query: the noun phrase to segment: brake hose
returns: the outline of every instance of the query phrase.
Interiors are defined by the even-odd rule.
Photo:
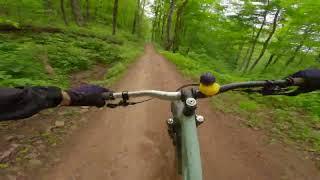
[[[179,91],[184,88],[194,86],[198,86],[198,88],[200,84],[199,83],[195,83],[193,84],[186,84],[178,88],[176,91]]]
[[[155,98],[151,98],[136,102],[128,102],[129,98],[129,96],[127,91],[123,91],[125,92],[122,92],[122,99],[119,103],[113,104],[115,103],[108,103],[106,106],[110,108],[115,108],[121,106],[125,107],[130,105],[134,105],[146,102],[151,100]]]

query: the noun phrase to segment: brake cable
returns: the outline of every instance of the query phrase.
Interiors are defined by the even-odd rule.
[[[258,93],[264,95],[281,95],[292,96],[294,91],[290,91],[291,89],[286,86],[276,85],[274,85],[272,81],[267,81],[267,84],[264,86],[258,89],[251,89],[249,88],[237,90],[233,90],[233,91],[237,91],[244,92],[249,94],[254,93]],[[288,78],[286,79],[289,81],[287,82],[292,83],[292,79]]]
[[[258,93],[264,95],[286,95],[288,90],[287,88],[283,89],[285,88],[277,89],[278,90],[272,89],[263,89],[265,88],[259,89],[254,89],[246,88],[248,89],[234,90],[232,91],[244,92],[248,94]]]
[[[176,91],[179,91],[184,88],[194,86],[198,86],[201,84],[197,83],[192,83],[194,84],[186,84],[178,88]]]
[[[129,96],[128,91],[123,91],[122,94],[122,100],[120,102],[116,103],[108,103],[106,106],[110,108],[115,108],[121,106],[125,107],[130,105],[134,105],[146,102],[151,100],[155,98],[151,98],[140,101],[134,102],[128,102],[129,98]]]

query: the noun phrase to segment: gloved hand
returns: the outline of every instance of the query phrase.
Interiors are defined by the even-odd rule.
[[[318,90],[320,90],[320,70],[318,69],[308,69],[300,71],[299,71],[289,76],[289,77],[294,78],[303,78],[305,82],[304,83],[304,84],[299,87],[296,91],[294,91],[292,95],[297,95],[301,93],[306,93]]]
[[[110,90],[103,87],[98,86],[94,85],[82,85],[82,86],[70,89],[71,90],[66,91],[69,96],[71,101],[69,105],[72,106],[91,106],[102,107],[105,105],[105,101],[103,97],[102,98],[102,94],[106,92],[110,92]]]

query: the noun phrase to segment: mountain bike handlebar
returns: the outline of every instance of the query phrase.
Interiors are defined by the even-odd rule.
[[[232,90],[247,88],[255,88],[260,87],[264,88],[272,86],[288,87],[291,86],[299,86],[303,85],[304,81],[302,78],[287,78],[289,79],[281,80],[276,80],[256,81],[252,81],[236,83],[227,84],[220,87],[219,92],[216,94],[219,94]],[[175,92],[170,92],[154,90],[143,90],[139,91],[125,92],[107,93],[102,94],[106,100],[123,99],[124,99],[128,100],[129,98],[142,97],[149,97],[172,101],[181,99],[181,91]],[[204,98],[209,97],[211,96],[206,96],[202,94],[202,96],[200,92],[198,93],[201,95],[195,98]]]
[[[140,90],[142,91],[137,91],[127,92],[129,97],[131,98],[138,97],[151,97],[160,99],[165,100],[179,100],[181,96],[181,92],[170,92],[154,90]],[[113,97],[116,99],[121,98],[123,98],[123,92],[119,92],[117,93],[113,93]]]
[[[257,87],[276,86],[286,87],[293,86],[299,86],[303,85],[304,81],[304,79],[302,78],[288,78],[290,79],[278,80],[274,80],[256,81],[252,81],[236,83],[232,83],[230,84],[224,85],[220,88],[219,93],[227,92],[228,91],[243,88],[253,88]]]

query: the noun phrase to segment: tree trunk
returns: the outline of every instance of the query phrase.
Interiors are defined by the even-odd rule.
[[[166,23],[165,25],[167,17],[166,14],[163,14],[162,22],[161,31],[160,39],[163,40],[164,40],[165,27]]]
[[[21,12],[23,8],[22,7],[22,1],[20,0],[18,5],[17,6],[17,10],[16,8],[17,11],[18,21],[21,25],[22,22],[22,17],[23,19],[22,14],[22,12]]]
[[[152,40],[156,41],[160,39],[161,39],[161,22],[163,14],[162,6],[162,2],[161,0],[157,0],[156,2],[156,6],[155,13],[153,29],[154,30],[153,34],[154,32],[154,39]]]
[[[46,14],[49,15],[51,14],[53,9],[52,4],[52,0],[43,0],[43,4]]]
[[[159,10],[160,8],[158,2],[159,1],[154,2],[156,3],[155,8],[155,14],[152,24],[153,24],[152,27],[152,41],[155,41],[156,40],[155,36],[156,38],[156,32],[158,28],[159,30],[159,27],[157,27],[157,21],[159,17],[158,18],[159,14]]]
[[[70,0],[71,4],[71,7],[72,11],[75,21],[78,26],[82,26],[83,24],[83,18],[82,16],[80,7],[79,2],[78,0]]]
[[[244,71],[244,70],[249,62],[247,60],[249,54],[251,49],[252,48],[248,47],[244,57],[242,61],[241,66],[239,68],[240,71]],[[249,41],[249,43],[253,41],[255,36],[255,29],[253,26],[252,30],[252,34],[251,37]],[[249,44],[248,45],[249,47]]]
[[[179,50],[180,38],[180,36],[183,24],[182,15],[186,6],[188,2],[188,0],[184,0],[184,1],[180,7],[178,8],[177,12],[175,28],[175,31],[172,44],[173,48],[172,49],[174,53]]]
[[[138,31],[136,30],[140,28],[137,27],[140,27],[140,21],[142,21],[143,13],[144,13],[145,5],[146,1],[144,0],[143,0],[142,7],[141,9],[141,1],[139,0],[137,0],[137,6],[134,17],[133,25],[132,30],[132,34],[134,34]],[[141,34],[139,33],[138,33],[139,35]]]
[[[272,53],[274,54],[271,54],[268,60],[266,65],[265,66],[263,71],[265,71],[269,66],[271,64],[273,60],[276,55],[277,54]]]
[[[284,54],[281,54],[277,55],[277,56],[273,61],[271,64],[272,65],[276,64],[283,55]]]
[[[138,32],[138,34],[141,38],[141,28],[142,24],[141,24],[143,21],[145,8],[146,2],[146,0],[143,0],[142,4],[142,8],[140,8],[140,10],[139,15],[140,13],[138,20],[137,28]]]
[[[10,15],[9,14],[8,1],[9,0],[5,0],[4,5],[3,3],[1,8],[0,6],[0,11],[1,13],[0,14],[6,16]]]
[[[273,21],[273,25],[272,30],[269,35],[265,42],[264,41],[263,47],[258,57],[254,62],[249,71],[252,71],[256,66],[264,55],[267,48],[269,44],[269,42],[274,34],[276,30],[277,26],[277,22],[278,16],[280,12],[280,9],[278,9],[276,13]]]
[[[307,27],[304,31],[303,33],[303,37],[299,44],[295,49],[291,57],[289,58],[285,64],[286,65],[285,68],[289,66],[287,65],[289,65],[294,61],[296,56],[300,50],[302,48],[307,37],[307,36],[311,30],[311,27]]]
[[[113,21],[113,26],[112,35],[115,35],[116,33],[117,22],[118,8],[118,0],[114,0],[113,15],[113,19],[112,23]]]
[[[263,16],[263,21],[257,34],[255,37],[249,53],[248,59],[245,61],[247,61],[246,64],[245,69],[244,67],[243,73],[247,73],[246,72],[250,64],[251,59],[256,46],[257,42],[264,27],[265,26],[268,12],[268,10],[266,9]],[[268,6],[269,4],[269,0],[268,1]]]
[[[64,4],[64,0],[60,0],[60,6],[62,14],[62,15],[65,25],[68,25],[67,17],[66,16]]]
[[[162,21],[164,14],[163,10],[162,9],[162,3],[163,2],[159,1],[159,11],[158,9],[159,13],[157,23],[157,28],[156,33],[157,37],[156,35],[156,40],[162,40],[162,33],[161,35],[162,31]]]
[[[316,61],[320,62],[320,52],[316,58]]]
[[[238,54],[235,60],[235,64],[237,68],[239,61],[239,60],[241,56],[245,42],[243,42],[239,45],[239,49]]]
[[[304,59],[304,57],[300,57],[300,60],[297,65],[301,65]],[[307,51],[305,53],[306,55],[310,52],[311,48],[312,47],[308,47]]]
[[[190,47],[188,47],[186,51],[186,55],[188,55],[190,51]]]
[[[287,61],[285,64],[285,68],[293,62],[296,56],[302,47],[303,46],[303,42],[301,42],[295,49],[293,54],[292,55]]]
[[[86,21],[88,22],[90,18],[90,4],[89,0],[86,0]]]
[[[99,10],[101,7],[102,0],[97,0],[99,1],[95,2],[95,6],[94,15],[94,19],[96,19],[98,15]]]
[[[146,0],[142,0],[142,8],[140,8],[140,12],[139,13],[141,14],[138,16],[142,19],[144,15],[145,7],[146,4]]]
[[[247,67],[249,63],[249,61],[247,61],[248,56],[250,52],[250,49],[252,48],[249,47],[246,52],[246,54],[243,59],[240,69],[241,70],[244,72],[244,71]]]
[[[171,33],[172,19],[173,14],[174,10],[175,2],[174,0],[170,0],[170,4],[169,11],[167,19],[166,37],[165,49],[168,50],[170,50],[172,45]]]
[[[137,7],[136,8],[134,17],[132,30],[132,34],[135,34],[136,33],[136,29],[139,22],[138,23],[140,8],[140,0],[137,0]]]

